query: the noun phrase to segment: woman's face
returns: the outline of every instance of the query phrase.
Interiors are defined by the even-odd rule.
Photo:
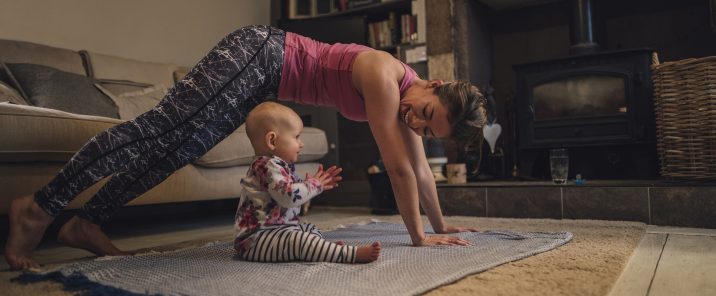
[[[416,91],[406,94],[400,103],[399,114],[399,119],[418,135],[422,137],[444,138],[449,136],[451,132],[451,128],[448,119],[448,109],[440,102],[439,98],[433,91],[435,87],[444,83],[439,80],[429,81],[427,86],[418,88]]]

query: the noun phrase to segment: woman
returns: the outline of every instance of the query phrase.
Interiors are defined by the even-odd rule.
[[[86,188],[107,176],[113,176],[82,209],[81,213],[64,224],[58,234],[58,240],[67,245],[88,250],[100,256],[126,254],[115,247],[98,227],[120,207],[163,181],[175,171],[197,159],[241,125],[252,108],[265,100],[267,94],[278,93],[279,98],[308,104],[333,106],[349,119],[368,121],[391,179],[399,210],[415,246],[440,245],[467,245],[466,241],[456,237],[439,235],[425,236],[418,206],[423,207],[435,231],[440,234],[475,230],[445,224],[440,210],[435,183],[423,150],[421,136],[468,140],[478,134],[485,120],[484,98],[474,86],[464,82],[425,81],[417,77],[414,71],[386,53],[355,44],[324,44],[305,37],[264,26],[252,26],[240,29],[228,35],[179,82],[156,107],[134,119],[113,127],[97,135],[78,151],[55,178],[32,196],[21,197],[13,201],[10,208],[10,231],[4,254],[11,267],[17,269],[38,266],[31,256],[48,225],[71,200]]]

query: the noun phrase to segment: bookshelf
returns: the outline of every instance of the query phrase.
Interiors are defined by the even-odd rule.
[[[392,53],[395,53],[398,46],[407,44],[424,42],[424,38],[419,34],[418,15],[414,11],[413,6],[424,1],[398,0],[281,0],[273,2],[279,7],[276,8],[274,24],[283,28],[294,29],[298,26],[310,26],[310,23],[335,23],[342,19],[363,18],[365,22],[364,37],[349,41],[351,42],[365,45]],[[328,26],[311,32],[299,32],[302,34],[324,42],[344,42],[344,40],[331,40],[325,36],[328,30],[341,30],[340,26]],[[303,23],[296,26],[295,23]]]

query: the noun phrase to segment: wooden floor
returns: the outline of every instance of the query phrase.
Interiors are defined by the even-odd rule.
[[[668,227],[648,226],[646,235],[636,250],[612,291],[611,296],[634,295],[647,295],[651,296],[672,295],[684,296],[689,295],[716,295],[716,230],[705,229]]]
[[[716,295],[716,230],[705,229],[648,226],[646,235],[632,256],[627,266],[612,290],[611,296],[632,295],[676,295],[680,296],[691,295]],[[107,232],[120,249],[141,249],[180,243],[189,240],[197,240],[221,237],[231,238],[232,232],[232,216],[208,216],[202,220],[174,221],[163,223],[153,223],[140,228],[126,229],[118,228]],[[43,264],[67,262],[90,257],[91,253],[57,245],[51,242],[44,242],[34,256]],[[368,210],[363,208],[314,208],[304,220],[311,222],[324,221],[337,218],[368,214]],[[5,270],[9,267],[3,259],[0,263],[0,269]]]

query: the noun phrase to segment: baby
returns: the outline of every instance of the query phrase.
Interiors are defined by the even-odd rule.
[[[325,190],[333,189],[342,178],[338,175],[342,170],[334,166],[324,171],[321,165],[313,177],[307,174],[305,181],[296,176],[294,165],[303,146],[299,137],[303,129],[302,121],[296,113],[288,107],[272,102],[266,102],[257,106],[250,112],[246,121],[246,131],[255,152],[255,157],[245,178],[241,180],[243,189],[235,218],[235,236],[234,247],[240,257],[248,261],[269,262],[305,261],[347,263],[363,263],[375,261],[380,256],[381,245],[377,241],[368,246],[355,247],[345,245],[341,240],[335,243],[324,240],[319,230],[312,223],[299,223],[300,206]]]

